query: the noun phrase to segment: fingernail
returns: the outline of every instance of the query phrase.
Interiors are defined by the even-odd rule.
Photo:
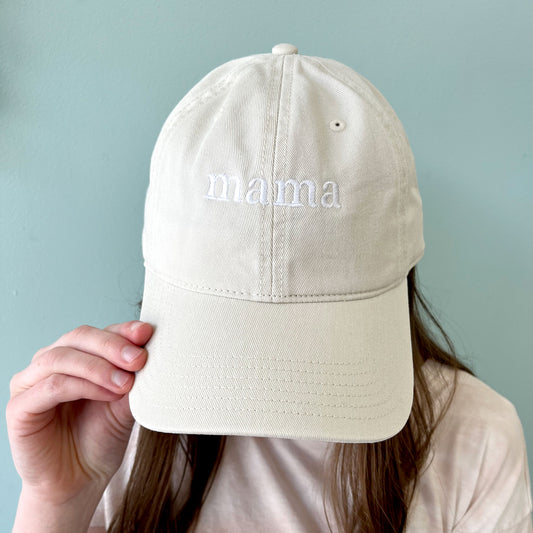
[[[112,372],[111,378],[112,382],[116,385],[120,387],[124,386],[127,381],[129,378],[129,373],[120,370],[116,370]]]
[[[135,321],[130,325],[130,329],[133,331],[137,329],[139,327],[145,323],[141,321]]]
[[[143,352],[143,349],[135,346],[127,345],[122,350],[121,354],[123,359],[129,363],[130,363],[140,356]]]

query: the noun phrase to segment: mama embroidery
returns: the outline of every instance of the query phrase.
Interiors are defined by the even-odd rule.
[[[212,200],[241,202],[245,201],[249,204],[257,204],[268,205],[268,182],[262,178],[255,178],[250,181],[244,199],[242,197],[242,182],[238,177],[221,174],[209,174],[209,188],[207,194],[203,197]],[[273,205],[292,207],[317,207],[316,195],[317,183],[308,179],[300,181],[293,179],[275,181],[277,195]],[[321,206],[327,208],[335,207],[340,209],[339,196],[339,185],[333,181],[327,181],[322,185],[323,193],[320,199]],[[307,204],[303,204],[300,200],[302,184],[307,187]],[[286,202],[286,191],[288,184],[292,188],[292,198],[291,202]],[[233,182],[233,198],[228,198],[229,181]],[[217,195],[217,186],[218,181],[222,182],[221,192]]]

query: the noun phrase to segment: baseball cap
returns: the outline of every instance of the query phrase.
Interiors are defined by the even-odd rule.
[[[412,406],[414,381],[406,274],[423,256],[422,203],[418,188],[414,158],[404,129],[393,109],[378,90],[360,74],[334,59],[301,55],[293,44],[281,43],[267,52],[230,60],[208,73],[179,101],[162,126],[151,157],[150,177],[145,199],[142,244],[145,272],[141,319],[154,325],[154,333],[146,345],[148,360],[138,373],[128,399],[136,422],[152,430],[171,433],[250,436],[347,442],[377,442],[394,436],[406,425]]]

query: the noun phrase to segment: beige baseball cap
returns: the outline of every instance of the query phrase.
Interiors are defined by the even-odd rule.
[[[406,274],[424,255],[422,208],[413,155],[400,120],[380,92],[366,78],[336,60],[299,54],[294,45],[282,43],[265,53],[230,60],[204,76],[181,100],[166,119],[153,150],[145,205],[142,243],[145,271],[143,302],[140,319],[154,325],[154,333],[147,344],[148,362],[137,374],[128,399],[136,422],[152,430],[174,433],[255,436],[347,442],[376,442],[392,437],[406,425],[412,407],[414,382]]]

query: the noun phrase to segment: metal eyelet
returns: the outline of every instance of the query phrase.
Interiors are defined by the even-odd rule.
[[[344,130],[346,126],[345,122],[339,119],[335,119],[337,120],[332,120],[329,124],[331,130],[336,131],[340,131]]]

